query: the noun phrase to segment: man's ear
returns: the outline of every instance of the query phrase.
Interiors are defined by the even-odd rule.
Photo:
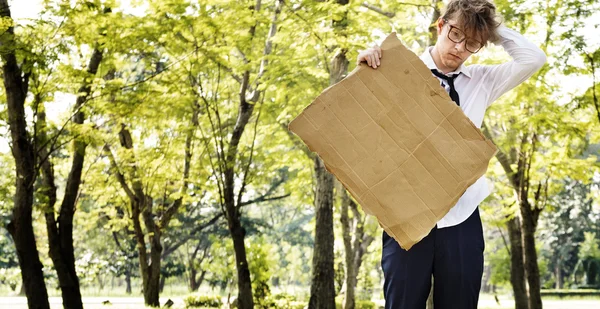
[[[439,36],[441,35],[444,24],[444,20],[440,17],[436,22],[437,26],[437,35]]]

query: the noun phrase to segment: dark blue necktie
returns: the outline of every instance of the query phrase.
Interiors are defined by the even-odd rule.
[[[431,69],[431,72],[436,76],[446,81],[448,84],[450,88],[449,94],[452,100],[459,106],[460,106],[459,96],[456,90],[454,85],[454,81],[459,74],[455,74],[450,76],[447,76],[435,69]]]

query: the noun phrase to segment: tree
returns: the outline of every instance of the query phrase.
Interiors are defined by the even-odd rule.
[[[327,169],[323,161],[317,156],[313,156],[316,180],[315,205],[316,210],[315,233],[315,242],[313,254],[312,275],[310,298],[308,308],[335,309],[334,261],[333,246],[334,242],[333,221],[333,200],[334,178]],[[347,50],[344,46],[340,48],[336,46],[331,50],[338,50],[332,58],[329,73],[329,84],[334,85],[343,79],[347,73],[349,61],[346,56]],[[340,12],[332,22],[335,36],[343,36],[348,22],[347,15],[349,0],[338,0],[334,3],[340,7],[331,9]]]
[[[73,137],[73,145],[72,164],[66,181],[64,194],[57,217],[55,215],[55,205],[57,201],[57,186],[54,166],[51,156],[56,149],[56,136],[50,137],[47,132],[51,130],[47,124],[44,102],[47,95],[45,87],[46,83],[41,80],[43,74],[50,78],[48,72],[36,72],[32,76],[31,83],[34,100],[33,105],[38,114],[37,133],[41,170],[43,187],[40,191],[45,197],[45,215],[49,246],[49,253],[57,273],[64,307],[78,309],[83,308],[79,282],[75,267],[75,259],[73,243],[73,220],[76,209],[87,144],[85,133],[80,133]],[[103,47],[96,43],[80,88],[73,109],[73,114],[67,121],[73,124],[68,128],[73,132],[84,132],[79,126],[83,125],[85,119],[84,106],[92,91],[92,84],[103,58]],[[110,13],[110,8],[105,8],[104,14]],[[50,70],[40,66],[39,70],[43,69]]]
[[[375,238],[366,229],[368,217],[360,211],[355,201],[351,199],[346,190],[338,187],[337,191],[340,196],[341,204],[340,208],[341,213],[340,220],[342,228],[342,236],[344,244],[345,254],[345,278],[344,287],[345,291],[343,308],[348,309],[355,309],[355,291],[357,284],[359,271],[368,248]]]
[[[160,279],[162,250],[161,237],[163,230],[167,228],[172,217],[178,210],[181,205],[184,193],[187,188],[192,153],[190,147],[194,132],[193,128],[188,130],[186,135],[183,176],[179,196],[170,202],[166,200],[154,207],[155,202],[150,192],[145,190],[135,157],[133,153],[133,139],[129,130],[123,122],[119,134],[120,144],[128,154],[125,159],[125,165],[130,168],[120,168],[108,144],[104,148],[111,162],[113,173],[130,200],[131,214],[139,256],[145,304],[152,306],[159,306]],[[198,112],[193,112],[191,122],[196,127]],[[145,237],[148,237],[150,244],[150,251],[147,250]],[[142,228],[142,219],[146,230]],[[126,173],[120,171],[124,169]]]
[[[539,216],[547,204],[548,197],[557,191],[559,181],[566,171],[571,171],[574,177],[582,177],[589,162],[573,157],[573,153],[581,150],[581,132],[585,132],[585,125],[570,114],[568,109],[555,103],[556,98],[551,95],[559,86],[546,77],[559,65],[550,63],[514,91],[513,102],[519,102],[519,109],[510,110],[497,104],[488,115],[488,124],[493,123],[491,129],[484,127],[484,132],[496,142],[500,149],[496,157],[505,173],[505,178],[516,196],[515,204],[509,202],[505,205],[515,205],[519,215],[510,214],[507,224],[511,246],[511,280],[515,294],[515,307],[534,309],[542,307],[540,292],[541,285],[535,237]],[[544,21],[543,28],[545,35],[542,42],[542,49],[546,51],[557,42],[554,38],[560,35],[556,30],[574,10],[579,17],[589,16],[590,10],[582,10],[579,2],[560,1],[556,3],[539,3]],[[507,23],[522,33],[536,26],[532,18],[535,13],[518,10],[522,2],[497,1],[498,8]],[[496,113],[502,113],[502,121],[495,117]],[[503,135],[499,140],[497,132]],[[518,20],[518,24],[510,24]],[[527,290],[523,281],[527,282]]]
[[[215,180],[218,194],[218,204],[226,220],[233,243],[236,260],[239,308],[245,309],[253,308],[252,283],[245,244],[246,231],[242,225],[242,205],[254,203],[243,199],[252,172],[251,167],[253,159],[256,131],[250,142],[249,152],[244,156],[240,153],[243,149],[244,135],[257,105],[262,105],[265,99],[264,81],[273,47],[272,38],[276,35],[279,18],[284,2],[279,0],[272,4],[270,24],[266,32],[262,0],[249,8],[244,4],[239,4],[226,10],[218,6],[201,8],[205,18],[213,20],[212,15],[221,16],[225,22],[230,22],[232,17],[239,21],[239,16],[229,15],[231,11],[242,12],[246,17],[243,23],[230,23],[219,29],[211,25],[205,29],[200,29],[200,37],[209,37],[214,49],[229,45],[240,58],[223,61],[224,56],[199,43],[195,38],[187,40],[184,33],[179,37],[188,42],[214,63],[212,72],[206,72],[207,67],[193,67],[188,72],[190,87],[202,106],[207,126],[202,132],[201,140],[209,151],[211,178]],[[277,183],[254,201],[281,198],[270,196],[279,187]],[[234,42],[232,38],[221,35],[229,30],[247,33]],[[234,102],[231,90],[235,81],[239,86],[239,91]],[[221,80],[221,69],[229,73],[229,80]],[[258,55],[254,44],[260,44],[265,46]],[[232,116],[230,108],[235,101],[237,112]],[[254,118],[257,124],[260,115],[260,111]],[[241,31],[239,26],[248,28]],[[210,88],[218,91],[207,92]]]
[[[3,34],[0,38],[0,44],[2,48],[1,56],[3,63],[3,78],[6,94],[8,114],[8,121],[11,135],[12,151],[16,167],[16,186],[13,212],[11,220],[7,227],[16,246],[23,283],[28,302],[29,308],[49,309],[48,295],[43,276],[41,263],[39,257],[32,222],[34,184],[36,177],[36,153],[30,132],[28,131],[25,113],[25,102],[29,87],[29,81],[31,74],[31,68],[29,63],[18,63],[16,54],[18,42],[15,36],[13,22],[8,1],[2,0],[0,4],[0,15],[3,19]]]
[[[163,247],[162,236],[169,226],[172,219],[184,203],[190,181],[190,171],[194,157],[193,139],[198,127],[199,112],[193,100],[185,100],[171,104],[171,117],[164,117],[161,98],[154,100],[147,97],[147,93],[160,93],[155,89],[161,85],[148,83],[151,79],[165,72],[165,64],[157,53],[145,52],[153,42],[147,38],[153,33],[139,32],[114,43],[123,52],[120,58],[111,59],[109,72],[110,77],[106,85],[111,98],[107,104],[98,107],[96,112],[102,115],[108,115],[110,120],[99,127],[104,139],[103,154],[109,163],[108,172],[113,175],[120,190],[127,200],[129,206],[119,210],[115,219],[126,218],[133,227],[132,233],[137,243],[140,270],[145,304],[151,306],[159,306],[161,263]],[[135,49],[131,52],[121,44],[132,39],[139,40],[139,54]],[[155,152],[153,146],[148,147],[143,143],[150,137],[158,137],[160,152]],[[142,127],[140,123],[153,121],[151,125],[147,126],[143,136],[137,140],[134,129]],[[148,113],[140,119],[136,114],[136,109],[142,104],[155,113]],[[144,25],[143,20],[128,15],[126,20]],[[123,60],[131,66],[122,66],[118,72],[115,65]],[[173,122],[186,124],[171,130]],[[114,148],[115,132],[117,130],[118,146]],[[133,79],[128,85],[122,85],[126,79]],[[154,109],[149,106],[156,103]]]

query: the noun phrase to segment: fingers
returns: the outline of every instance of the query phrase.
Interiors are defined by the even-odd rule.
[[[371,60],[371,65],[375,70],[378,66],[379,59],[375,53],[371,53],[369,56]]]
[[[359,65],[361,61],[366,61],[368,65],[369,66],[375,69],[380,66],[381,61],[380,60],[382,56],[382,52],[379,46],[375,45],[374,47],[366,50],[359,53],[357,60],[357,65]]]
[[[367,62],[368,66],[372,66],[372,60],[369,53],[367,53],[364,57]]]

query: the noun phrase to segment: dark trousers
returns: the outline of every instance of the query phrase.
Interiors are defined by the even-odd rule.
[[[431,286],[431,277],[434,276],[434,309],[466,309],[477,308],[478,298],[480,290],[483,271],[483,262],[484,241],[481,221],[478,207],[467,220],[458,225],[439,229],[435,227],[427,236],[408,251],[401,248],[398,243],[385,232],[383,234],[382,267],[385,279],[384,287],[385,309],[425,309]]]

